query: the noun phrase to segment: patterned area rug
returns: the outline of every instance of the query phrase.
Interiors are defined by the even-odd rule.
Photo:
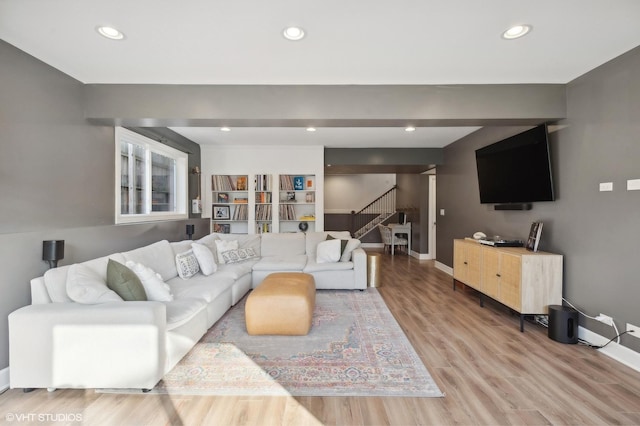
[[[244,323],[244,300],[226,313],[207,333],[201,340],[154,389],[154,393],[215,395],[282,395],[305,396],[386,396],[441,397],[442,394],[375,288],[364,291],[344,291],[318,290],[311,332],[306,336],[248,336]]]

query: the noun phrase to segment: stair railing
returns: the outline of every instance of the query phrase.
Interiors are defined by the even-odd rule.
[[[383,222],[396,213],[396,198],[397,186],[395,186],[383,194],[370,203],[358,212],[352,211],[351,218],[350,230],[355,239],[360,238],[375,229],[378,224]]]

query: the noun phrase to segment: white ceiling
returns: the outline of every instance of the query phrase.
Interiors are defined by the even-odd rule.
[[[151,84],[453,84],[565,83],[640,44],[640,0],[540,0],[527,2],[520,0],[347,0],[182,0],[0,0],[0,38],[84,83]],[[390,146],[384,142],[393,139],[396,146],[443,146],[470,132],[471,128],[445,129],[429,128],[396,137],[397,129],[345,128],[321,129],[311,136],[302,129],[237,129],[222,136],[216,129],[175,129],[206,144],[271,142],[283,144],[316,140],[327,146]],[[501,33],[513,24],[530,23],[534,30],[521,40],[502,40]],[[94,29],[100,25],[112,25],[127,35],[121,42],[101,38]],[[280,33],[287,25],[303,26],[308,36],[298,43],[285,40]]]

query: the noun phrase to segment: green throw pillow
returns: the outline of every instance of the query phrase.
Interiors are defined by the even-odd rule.
[[[143,286],[139,278],[132,270],[118,262],[109,259],[107,269],[107,286],[117,294],[125,301],[147,301],[147,296]]]

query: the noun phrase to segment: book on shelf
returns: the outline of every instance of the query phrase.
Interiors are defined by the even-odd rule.
[[[236,197],[235,199],[234,197],[233,203],[238,204],[247,204],[248,202],[248,198],[244,197]]]
[[[269,221],[272,219],[271,214],[272,210],[271,209],[271,205],[266,204],[264,205],[256,205],[256,220],[259,221]]]
[[[271,175],[267,175],[261,174],[263,175],[256,175],[255,184],[255,190],[258,191],[270,191],[271,189],[271,185],[272,177]]]
[[[537,252],[541,236],[543,226],[543,222],[533,222],[530,229],[529,235],[525,244],[525,248],[530,251]]]
[[[213,231],[216,233],[230,233],[230,224],[224,224],[214,223],[213,226]]]
[[[236,191],[236,184],[232,176],[226,175],[212,175],[212,191]],[[246,182],[246,177],[245,180]]]
[[[248,209],[246,204],[238,204],[235,208],[233,212],[233,215],[232,220],[237,221],[243,221],[248,219]]]

